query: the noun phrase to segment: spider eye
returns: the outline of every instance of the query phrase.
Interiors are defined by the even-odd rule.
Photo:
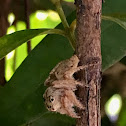
[[[51,96],[49,96],[49,101],[52,102],[54,101],[54,98]]]
[[[46,106],[49,108],[51,108],[51,106]]]
[[[53,99],[52,97],[51,101],[55,100]]]

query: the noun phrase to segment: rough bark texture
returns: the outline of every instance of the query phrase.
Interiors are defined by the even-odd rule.
[[[85,70],[81,71],[80,77],[79,77],[82,82],[84,83],[84,87],[79,89],[78,92],[78,94],[81,99],[80,99],[84,105],[85,106],[85,110],[84,111],[80,111],[79,113],[81,116],[81,118],[77,120],[77,126],[99,126],[101,125],[100,108],[100,93],[101,73],[101,43],[100,45],[101,37],[100,38],[101,30],[100,26],[101,22],[101,14],[102,0],[76,0],[75,2],[77,9],[77,49],[76,49],[78,57],[79,57],[80,61],[80,65],[88,65],[89,67],[88,66]],[[91,65],[89,64],[95,64],[92,66],[90,66]]]

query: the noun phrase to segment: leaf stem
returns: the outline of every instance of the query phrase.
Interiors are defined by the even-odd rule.
[[[61,20],[64,27],[64,28],[68,30],[69,29],[69,25],[67,21],[63,10],[61,5],[60,1],[59,1],[55,3],[56,8]]]
[[[54,3],[56,7],[57,11],[59,15],[63,25],[66,33],[66,35],[73,49],[74,51],[76,46],[75,43],[75,37],[73,33],[74,32],[71,32],[69,25],[67,21],[63,10],[61,5],[60,1],[58,1]]]
[[[66,35],[65,31],[58,29],[47,29],[47,30],[39,34],[39,35],[48,34],[59,34],[65,37],[66,37]]]

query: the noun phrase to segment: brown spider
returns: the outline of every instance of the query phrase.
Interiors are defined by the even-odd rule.
[[[80,116],[78,116],[73,107],[75,106],[81,109],[84,109],[83,105],[80,102],[77,98],[74,92],[77,88],[77,84],[78,85],[82,86],[81,82],[78,81],[74,79],[73,74],[81,69],[82,69],[86,68],[84,66],[80,66],[78,67],[79,60],[77,56],[75,55],[69,59],[62,61],[58,64],[53,69],[50,73],[48,78],[46,80],[44,84],[48,86],[49,86],[46,90],[43,96],[45,101],[45,104],[47,108],[49,111],[53,111],[58,112],[62,114],[66,114],[74,118],[80,118]]]

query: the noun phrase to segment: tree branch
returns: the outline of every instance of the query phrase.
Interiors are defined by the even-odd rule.
[[[0,85],[4,86],[6,82],[5,79],[5,58],[4,58],[0,60]]]
[[[88,68],[83,71],[80,72],[79,79],[84,83],[84,87],[83,88],[79,88],[78,93],[80,99],[84,105],[85,106],[85,110],[83,111],[79,111],[79,113],[81,116],[81,118],[77,120],[77,126],[99,126],[101,125],[100,108],[100,93],[101,73],[101,43],[100,45],[101,37],[101,30],[100,26],[101,22],[101,13],[102,1],[100,0],[94,0],[96,1],[88,0],[76,0],[75,2],[77,9],[77,47],[76,51],[78,56],[80,60],[80,65],[88,65]],[[93,66],[89,66],[90,64],[94,64]]]
[[[9,8],[11,0],[5,0],[4,2],[0,1],[0,8],[2,8],[2,11],[0,11],[0,37],[6,34],[7,29],[9,25],[8,20],[7,22],[7,17],[9,12]],[[5,80],[5,58],[4,58],[0,60],[0,85],[5,85],[6,81]]]

